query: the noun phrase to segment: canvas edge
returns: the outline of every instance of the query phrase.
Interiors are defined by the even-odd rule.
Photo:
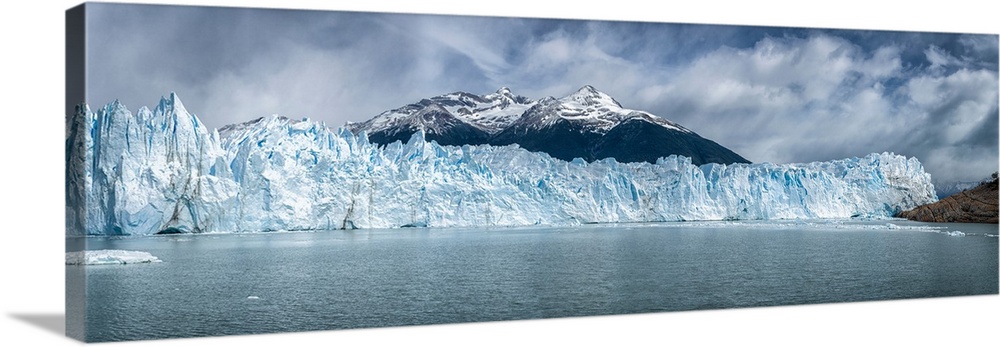
[[[76,114],[76,107],[86,98],[86,2],[66,10],[65,15],[65,107],[66,137],[70,137],[72,120]],[[85,314],[86,316],[85,301],[86,276],[82,266],[67,266],[65,272],[65,336],[85,342],[86,337]],[[69,178],[75,168],[69,165],[70,148],[66,146],[66,180],[65,184],[66,214],[75,213],[79,215],[84,215],[81,210],[86,206],[73,206],[70,189]],[[72,219],[67,218],[65,223],[66,251],[70,251],[71,241],[70,236],[74,234]],[[75,185],[79,190],[84,186]]]

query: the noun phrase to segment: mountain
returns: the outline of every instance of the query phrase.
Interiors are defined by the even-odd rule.
[[[936,183],[935,188],[939,198],[944,198],[978,186],[984,183],[992,180],[992,177],[975,181],[960,181],[941,183]]]
[[[935,200],[931,179],[916,159],[885,153],[833,161],[802,164],[719,164],[693,165],[688,157],[670,156],[652,162],[621,163],[615,160],[564,161],[514,146],[443,146],[428,140],[424,131],[418,131],[405,141],[381,146],[345,129],[331,129],[322,123],[271,116],[216,130],[207,129],[172,93],[153,110],[142,108],[134,114],[118,102],[93,111],[86,105],[67,118],[67,235],[84,235],[229,232],[355,228],[512,226],[698,220],[884,217]]]
[[[998,182],[997,175],[995,172],[991,179],[983,182],[977,186],[946,197],[936,202],[919,206],[913,209],[901,212],[897,217],[926,222],[990,223],[998,223],[999,216],[998,201],[1000,197],[998,193]]]
[[[689,157],[695,165],[710,163],[749,163],[746,159],[713,141],[704,138],[678,124],[646,112],[624,108],[615,99],[591,86],[584,86],[574,93],[559,99],[548,97],[536,101],[512,94],[508,88],[502,88],[495,93],[479,96],[463,92],[452,93],[428,99],[380,114],[367,122],[348,124],[348,128],[355,132],[365,131],[372,142],[384,144],[403,140],[419,130],[424,130],[427,139],[446,145],[478,144],[505,145],[516,144],[530,151],[544,152],[556,158],[569,161],[579,157],[589,162],[605,158],[614,158],[621,162],[643,162],[655,163],[658,158],[676,155]]]
[[[397,141],[407,141],[416,131],[423,131],[427,139],[435,141],[443,145],[486,144],[493,135],[510,125],[527,109],[534,105],[533,101],[524,97],[513,95],[509,89],[502,88],[494,93],[481,96],[463,92],[451,93],[427,99],[382,113],[364,123],[348,123],[347,127],[355,132],[365,131],[372,142],[386,144]]]

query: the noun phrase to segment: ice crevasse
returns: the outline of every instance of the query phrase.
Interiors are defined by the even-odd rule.
[[[133,113],[117,101],[95,111],[84,105],[68,119],[66,145],[66,218],[68,233],[96,235],[338,229],[343,228],[389,228],[407,226],[452,227],[558,225],[663,221],[881,217],[937,200],[930,177],[918,160],[888,153],[872,154],[858,158],[799,164],[773,164],[693,165],[688,157],[670,156],[650,163],[620,163],[610,158],[593,162],[556,160],[546,154],[527,151],[517,146],[441,146],[417,132],[406,143],[396,142],[385,146],[369,143],[366,135],[308,120],[295,120],[274,116],[212,130],[187,111],[174,93],[152,110],[144,107]]]

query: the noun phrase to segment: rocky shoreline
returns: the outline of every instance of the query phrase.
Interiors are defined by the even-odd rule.
[[[899,213],[897,217],[918,221],[929,222],[989,223],[998,223],[998,184],[997,173],[994,173],[991,180],[985,182],[976,187],[952,195],[930,204],[922,205],[910,210]]]

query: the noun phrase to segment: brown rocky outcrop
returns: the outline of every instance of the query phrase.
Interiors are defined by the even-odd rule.
[[[910,210],[899,213],[897,217],[918,221],[931,222],[991,223],[998,223],[998,181],[996,172],[990,181],[985,182],[978,186],[947,197],[934,203],[923,205]]]

